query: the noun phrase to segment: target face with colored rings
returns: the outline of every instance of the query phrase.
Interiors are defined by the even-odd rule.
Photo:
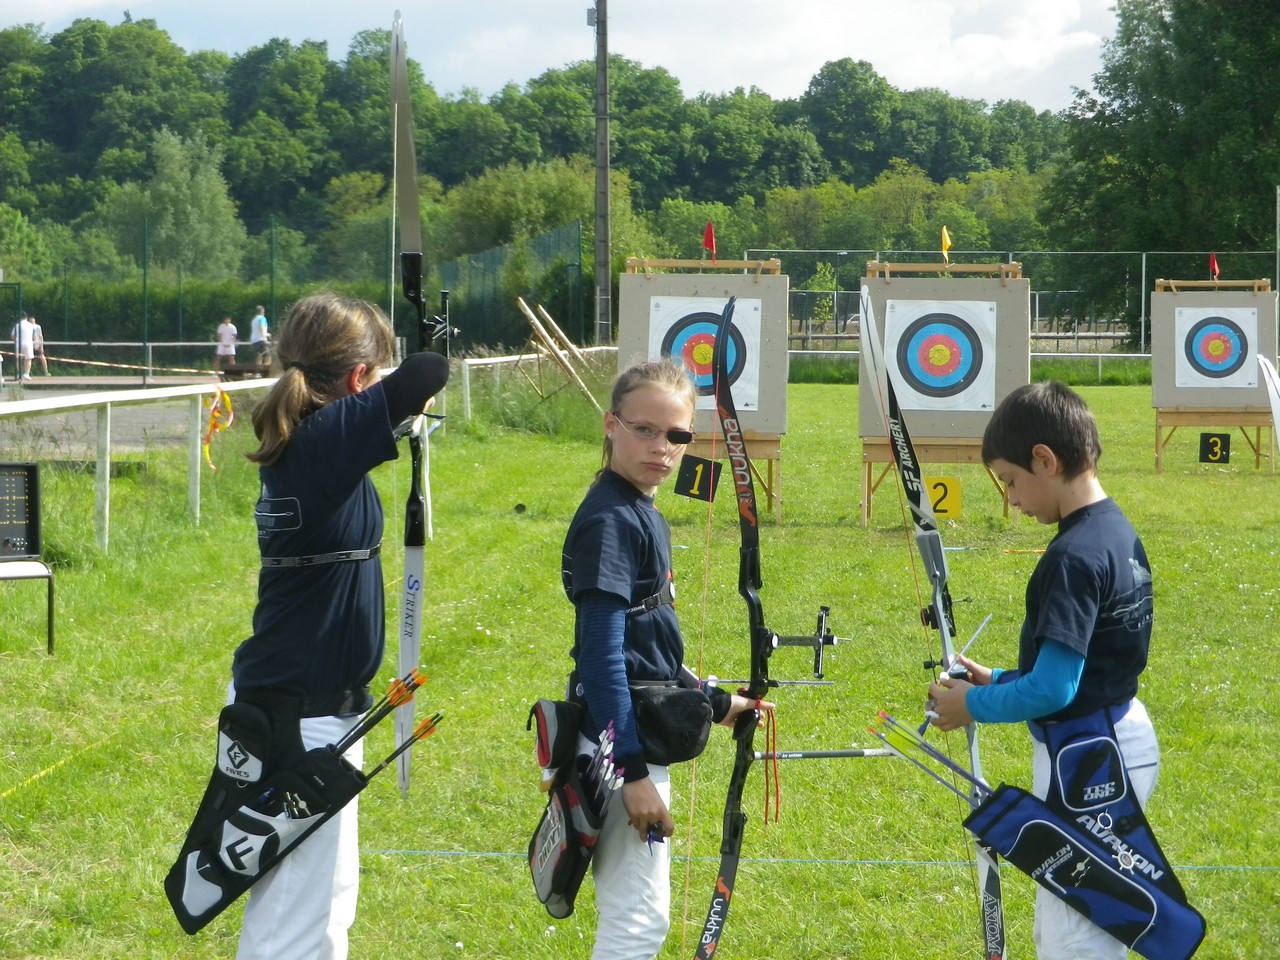
[[[955,315],[935,312],[924,315],[909,323],[897,343],[897,366],[899,374],[919,393],[934,397],[951,397],[961,393],[969,387],[983,366],[983,353],[979,336],[969,323]]]
[[[664,335],[661,344],[661,356],[678,358],[691,374],[700,396],[711,396],[714,390],[713,361],[716,333],[721,319],[720,315],[708,312],[695,312],[687,315],[674,322]],[[737,381],[745,368],[747,350],[741,333],[736,326],[730,326],[727,360],[730,386]]]
[[[1219,316],[1209,316],[1198,321],[1188,330],[1183,346],[1186,359],[1194,371],[1211,378],[1223,378],[1232,376],[1249,357],[1248,338],[1238,324],[1227,318]]]

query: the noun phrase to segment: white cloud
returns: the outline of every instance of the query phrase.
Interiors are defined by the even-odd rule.
[[[798,97],[825,62],[846,57],[867,61],[897,88],[939,87],[955,95],[986,100],[1023,98],[1039,109],[1061,109],[1070,102],[1072,87],[1087,86],[1098,67],[1101,40],[1114,32],[1113,0],[1042,0],[1015,6],[1004,0],[894,0],[891,4],[861,0],[737,0],[732,4],[690,0],[648,0],[644,4],[615,0],[610,9],[610,50],[650,67],[663,66],[679,79],[686,96],[756,85],[775,98]],[[594,33],[585,20],[591,0],[510,0],[410,6],[402,0],[409,53],[440,92],[452,93],[471,86],[488,95],[512,80],[521,84],[550,69],[594,57]],[[391,11],[345,0],[225,0],[213,5],[180,0],[42,0],[35,15],[30,0],[0,0],[0,27],[36,20],[55,34],[80,15],[119,24],[124,8],[136,19],[152,18],[186,50],[213,48],[236,54],[275,38],[328,40],[330,56],[340,60],[358,31],[390,28]]]

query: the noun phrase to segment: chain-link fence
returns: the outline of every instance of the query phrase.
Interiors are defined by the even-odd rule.
[[[966,251],[950,250],[952,263],[1020,262],[1031,287],[1032,350],[1036,352],[1147,352],[1149,348],[1149,297],[1156,280],[1209,280],[1210,251],[1153,251],[1079,252],[1057,251]],[[857,350],[858,289],[868,261],[903,263],[942,262],[940,250],[816,250],[754,249],[745,252],[745,259],[779,258],[791,282],[789,341],[793,349]],[[1274,278],[1276,251],[1216,253],[1220,280]]]
[[[5,285],[0,292],[0,317],[15,320],[22,309],[36,315],[51,346],[56,342],[63,356],[88,361],[103,353],[100,344],[167,344],[178,365],[211,363],[215,330],[224,317],[232,319],[243,342],[259,306],[275,321],[299,298],[323,288],[376,302],[394,318],[398,334],[411,343],[416,335],[400,290],[399,259],[389,215],[351,219],[340,226],[268,221],[257,234],[237,234],[238,251],[216,265],[183,242],[181,235],[143,216],[124,224],[82,232],[75,260],[69,260],[50,278]],[[442,263],[433,263],[428,250],[427,307],[434,312],[434,289],[451,290],[450,321],[460,330],[459,351],[482,351],[528,340],[528,325],[514,303],[517,295],[547,310],[571,338],[585,342],[582,224],[575,222],[550,232]]]
[[[464,341],[494,347],[505,345],[519,347],[530,338],[530,325],[515,303],[520,296],[531,306],[541,305],[573,341],[583,345],[586,341],[581,223],[574,223],[540,236],[463,256],[442,265],[431,273],[443,290],[449,290],[450,322],[460,330]]]

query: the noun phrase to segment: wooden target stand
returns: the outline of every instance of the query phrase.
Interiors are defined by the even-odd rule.
[[[1005,519],[1010,516],[1010,505],[1006,491],[990,468],[981,462],[981,438],[911,438],[919,463],[980,464],[1000,496]],[[894,467],[891,447],[887,438],[862,438],[863,496],[861,503],[862,526],[867,527],[872,513],[872,497]],[[875,473],[875,464],[885,464],[879,472]]]
[[[536,380],[521,368],[521,359],[517,359],[516,368],[534,388],[541,400],[545,400],[572,382],[603,417],[603,409],[587,387],[573,365],[575,360],[581,365],[587,365],[586,356],[563,332],[548,313],[538,304],[538,316],[529,307],[522,297],[516,297],[517,306],[529,321],[532,333],[522,357],[528,354],[536,357],[538,376]],[[543,386],[543,360],[551,361],[566,376],[566,381],[548,393]]]
[[[920,463],[980,464],[1001,498],[1004,518],[1010,517],[1010,506],[1007,493],[991,469],[981,462],[981,437],[913,438],[912,442]],[[872,261],[867,264],[867,276],[891,280],[894,275],[917,274],[944,275],[957,274],[999,277],[1002,282],[1022,278],[1022,264],[1018,262],[985,264],[891,263]],[[872,511],[872,497],[894,467],[891,447],[888,437],[861,437],[863,474],[862,481],[861,520],[864,527],[868,526]],[[885,464],[877,475],[875,471],[876,464]]]
[[[782,495],[781,434],[744,430],[743,435],[753,475],[765,498],[766,506],[777,522],[782,520]],[[777,257],[766,260],[718,260],[713,263],[703,260],[627,258],[625,272],[649,274],[655,270],[696,270],[700,272],[736,271],[759,275],[781,275],[781,261]],[[712,438],[697,437],[685,450],[688,455],[708,459],[726,459],[725,444],[720,436]]]
[[[1193,427],[1214,426],[1238,429],[1254,454],[1255,469],[1260,471],[1264,454],[1262,430],[1265,426],[1271,428],[1266,450],[1271,472],[1275,472],[1276,427],[1270,408],[1197,408],[1178,406],[1155,408],[1155,465],[1157,474],[1164,471],[1164,452],[1179,427]],[[1154,286],[1155,291],[1176,293],[1187,290],[1246,290],[1255,293],[1269,292],[1271,288],[1270,280],[1265,278],[1250,280],[1176,280],[1156,279]]]

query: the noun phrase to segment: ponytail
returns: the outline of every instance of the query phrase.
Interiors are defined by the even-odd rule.
[[[271,466],[283,454],[294,429],[307,416],[345,394],[344,379],[359,363],[373,369],[387,365],[393,357],[394,336],[389,320],[380,308],[365,301],[340,297],[330,292],[307,297],[295,304],[282,321],[274,355],[279,379],[253,413],[254,431],[260,442],[258,450],[244,454],[251,462]]]

